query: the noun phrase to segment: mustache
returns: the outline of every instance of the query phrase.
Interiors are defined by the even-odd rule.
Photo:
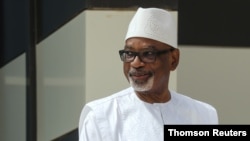
[[[137,69],[131,68],[133,69],[130,69],[128,74],[130,75],[128,76],[132,76],[143,75],[148,74],[152,75],[153,73],[150,71],[142,69]]]

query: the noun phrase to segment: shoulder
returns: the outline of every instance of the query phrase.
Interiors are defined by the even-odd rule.
[[[94,108],[98,108],[100,106],[111,104],[113,102],[118,100],[119,99],[123,98],[127,96],[133,92],[133,90],[130,86],[129,88],[127,88],[111,95],[107,97],[101,98],[87,103],[85,106],[88,106]]]
[[[112,124],[115,117],[113,116],[119,114],[120,110],[119,111],[120,105],[123,101],[124,102],[128,101],[130,99],[130,95],[134,92],[132,88],[128,88],[113,94],[107,97],[102,98],[86,103],[83,108],[80,115],[79,126],[79,134],[84,134],[85,128],[90,132],[96,132],[97,129],[104,130],[108,129],[106,128],[111,128],[110,124]],[[101,132],[105,133],[105,130]],[[92,128],[94,127],[95,129]]]
[[[83,112],[86,114],[91,111],[97,114],[99,113],[103,113],[110,110],[111,109],[118,108],[118,101],[121,101],[123,99],[127,99],[133,91],[134,90],[130,87],[128,88],[127,88],[111,95],[107,97],[102,98],[86,103],[83,109]]]
[[[175,102],[182,103],[184,104],[182,105],[191,106],[200,107],[200,106],[205,109],[211,110],[215,110],[215,109],[212,105],[207,103],[193,98],[183,94],[175,92],[176,91],[171,91],[171,94],[172,98]]]
[[[175,104],[180,106],[182,108],[188,109],[186,110],[191,113],[189,114],[195,116],[203,117],[203,119],[208,119],[208,122],[215,123],[217,124],[218,122],[218,117],[216,108],[210,104],[203,101],[198,100],[182,94],[178,93],[174,91],[172,91],[171,94],[173,102],[175,102]]]

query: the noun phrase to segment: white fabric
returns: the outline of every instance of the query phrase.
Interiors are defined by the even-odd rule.
[[[159,103],[151,104],[141,101],[136,95],[131,87],[108,97],[91,102],[85,105],[82,112],[80,117],[79,128],[79,141],[163,141],[163,131],[164,125],[171,124],[218,124],[218,119],[216,109],[210,105],[190,98],[186,96],[179,94],[174,91],[171,91],[171,101],[164,103]]]
[[[169,12],[165,10],[156,8],[138,8],[137,12],[136,12],[131,21],[129,25],[125,40],[132,37],[142,37],[152,39],[169,45],[175,48],[177,48],[177,24]]]

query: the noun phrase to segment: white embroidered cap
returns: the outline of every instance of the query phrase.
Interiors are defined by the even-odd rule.
[[[169,45],[175,48],[177,48],[177,27],[172,16],[171,17],[171,13],[165,10],[157,8],[141,8],[140,6],[134,16],[130,22],[127,33],[125,38],[125,42],[128,38],[135,37],[142,37],[151,39],[159,41]]]

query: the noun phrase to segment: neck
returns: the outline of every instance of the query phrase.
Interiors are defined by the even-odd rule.
[[[159,94],[144,92],[136,92],[136,94],[142,101],[153,104],[154,103],[164,103],[168,102],[171,98],[170,92],[168,90],[167,92]]]

